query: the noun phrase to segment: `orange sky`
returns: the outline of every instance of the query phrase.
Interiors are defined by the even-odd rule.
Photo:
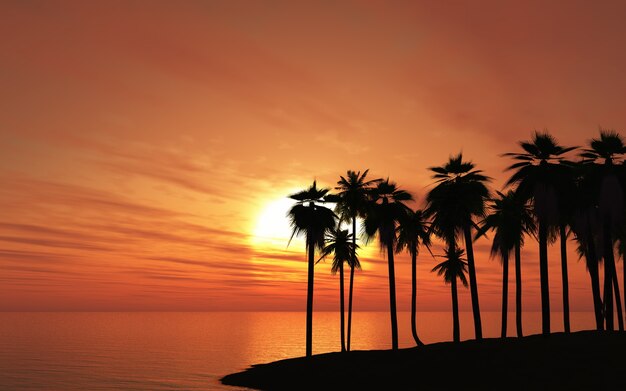
[[[370,169],[373,176],[387,176],[415,194],[419,207],[431,182],[426,167],[443,163],[449,155],[461,151],[494,179],[493,188],[500,189],[507,175],[501,172],[509,162],[498,155],[517,150],[516,141],[530,138],[532,130],[547,128],[565,145],[582,145],[602,127],[626,130],[626,31],[624,2],[557,1],[395,2],[359,1],[324,2],[262,1],[162,1],[42,2],[2,1],[0,11],[0,310],[305,310],[306,266],[301,239],[295,240],[287,250],[281,197],[317,181],[331,187],[347,169]],[[386,310],[388,303],[385,260],[374,243],[363,255],[364,270],[356,276],[355,310]],[[482,310],[499,310],[501,266],[488,257],[488,242],[477,242],[478,285]],[[419,307],[425,310],[449,310],[450,288],[429,271],[436,262],[423,253],[419,273]],[[530,240],[523,254],[525,310],[539,309],[537,245]],[[592,309],[587,273],[570,246],[571,309]],[[316,267],[316,310],[336,310],[338,282],[325,263]],[[409,259],[403,255],[397,258],[399,310],[409,310]],[[552,309],[561,309],[558,249],[553,248],[550,261]],[[466,290],[462,290],[461,309],[471,308]]]

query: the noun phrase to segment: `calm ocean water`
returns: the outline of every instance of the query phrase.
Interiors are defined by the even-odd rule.
[[[139,312],[135,313],[0,313],[0,390],[237,390],[219,383],[220,377],[255,364],[304,355],[305,313],[290,312],[172,313]],[[353,349],[386,349],[390,347],[389,314],[384,312],[360,312],[353,315]],[[314,313],[314,353],[339,351],[339,314],[334,312]],[[421,339],[427,343],[451,340],[451,314],[443,312],[419,313],[418,328]],[[485,337],[499,337],[500,313],[489,312],[482,315]],[[409,313],[399,313],[400,348],[413,346],[409,326]],[[593,329],[593,313],[579,312],[571,315],[572,330]],[[539,333],[540,328],[540,313],[524,313],[525,334]],[[471,312],[461,313],[462,339],[473,338]],[[554,332],[562,330],[562,314],[554,313],[552,320]],[[514,319],[512,313],[509,322],[509,336],[514,334]]]

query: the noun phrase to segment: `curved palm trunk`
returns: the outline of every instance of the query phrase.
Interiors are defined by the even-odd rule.
[[[550,308],[549,293],[548,270],[548,265],[547,242],[548,238],[547,225],[544,218],[540,218],[538,230],[539,238],[539,253],[541,296],[542,318],[542,334],[546,335],[550,334]]]
[[[501,338],[505,338],[507,332],[508,302],[508,282],[509,256],[508,252],[503,254],[503,266],[502,289],[502,310],[501,333]]]
[[[519,241],[515,245],[515,268],[516,290],[516,328],[518,337],[523,337],[522,322],[522,290],[521,267],[521,247]]]
[[[569,334],[570,330],[569,298],[568,272],[567,267],[567,239],[566,228],[564,224],[561,224],[559,228],[560,230],[560,241],[561,261],[563,300],[563,312],[564,332]]]
[[[590,229],[588,233],[587,252],[586,251],[587,259],[587,267],[590,276],[595,317],[596,325],[596,330],[604,330],[604,321],[601,292],[600,291],[599,266],[592,234]]]
[[[308,267],[308,274],[307,297],[306,329],[306,356],[308,357],[312,356],[312,328],[313,306],[314,271],[314,245],[311,238],[307,234]]]
[[[419,338],[417,333],[416,322],[416,303],[417,285],[417,281],[416,258],[417,251],[414,247],[411,252],[412,264],[412,290],[411,313],[411,328],[413,337],[415,341],[418,346],[422,346],[423,344]]]
[[[340,315],[341,337],[341,351],[344,352],[346,351],[345,338],[345,316],[344,293],[344,272],[343,261],[340,266]]]
[[[347,334],[347,351],[350,351],[351,337],[351,328],[352,314],[353,292],[354,270],[354,260],[356,257],[356,217],[353,217],[352,221],[353,245],[353,250],[352,255],[353,261],[350,270],[349,293],[348,313]]]
[[[395,282],[395,275],[393,245],[388,243],[387,248],[389,280],[390,313],[391,319],[392,347],[393,351],[398,349],[398,335],[397,316],[396,305]]]
[[[453,325],[453,342],[460,342],[460,331],[459,310],[458,301],[457,284],[456,277],[454,277],[451,282],[452,303]]]
[[[478,340],[482,339],[482,333],[481,318],[477,285],[475,267],[473,249],[471,231],[470,225],[466,224],[463,228],[466,247],[467,260],[472,307],[475,331],[475,338]]]

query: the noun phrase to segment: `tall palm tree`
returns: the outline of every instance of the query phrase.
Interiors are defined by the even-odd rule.
[[[605,306],[606,324],[608,330],[613,330],[613,298],[612,289],[616,294],[616,300],[619,300],[619,288],[617,284],[617,276],[613,248],[614,243],[613,239],[623,222],[624,206],[624,191],[619,181],[617,170],[615,166],[615,161],[621,159],[626,152],[626,146],[621,136],[615,131],[600,129],[600,137],[591,139],[588,148],[580,155],[591,163],[598,161],[603,161],[602,165],[597,167],[598,176],[601,180],[598,198],[598,204],[602,225],[603,238],[602,249],[605,270],[604,299]],[[622,314],[618,318],[620,330],[624,329]]]
[[[443,276],[446,284],[451,284],[453,321],[453,342],[460,342],[460,328],[457,283],[457,279],[461,280],[463,286],[467,287],[468,283],[465,274],[467,270],[467,263],[462,257],[464,254],[464,250],[456,248],[450,248],[445,250],[445,255],[443,256],[446,260],[433,267],[432,272],[437,272],[438,276]]]
[[[345,338],[344,332],[345,328],[344,290],[344,263],[346,263],[352,268],[360,268],[360,264],[356,255],[356,250],[360,247],[352,241],[353,234],[348,232],[348,230],[342,230],[337,228],[332,230],[326,234],[325,245],[321,252],[320,257],[317,262],[319,262],[330,254],[334,254],[333,261],[331,269],[331,273],[336,274],[339,270],[340,278],[340,314],[341,336],[341,352],[346,351]]]
[[[326,188],[318,189],[315,180],[311,187],[294,194],[292,194],[288,197],[298,202],[288,212],[292,230],[292,234],[290,240],[295,236],[304,235],[306,240],[306,248],[308,259],[307,306],[306,323],[306,357],[312,356],[312,330],[313,296],[314,279],[315,249],[322,249],[324,246],[324,239],[327,233],[331,231],[336,225],[337,216],[330,209],[318,204],[325,202],[325,197],[330,189]]]
[[[448,243],[449,252],[455,247],[456,233],[463,234],[467,256],[469,280],[476,339],[482,339],[482,330],[473,246],[472,228],[477,226],[473,219],[485,217],[485,203],[490,194],[486,184],[491,179],[483,174],[481,170],[476,170],[474,164],[470,161],[463,161],[462,152],[455,156],[451,156],[448,162],[441,166],[428,168],[434,173],[433,177],[437,184],[427,195],[427,203],[426,214],[432,218],[433,229]]]
[[[356,259],[356,228],[357,218],[364,218],[367,210],[367,206],[373,186],[382,181],[382,179],[365,180],[369,171],[368,169],[363,172],[348,170],[345,177],[341,176],[335,188],[338,192],[337,195],[339,199],[336,206],[336,212],[339,214],[342,221],[350,221],[352,225],[352,236],[354,252],[353,255]],[[350,351],[351,339],[352,312],[354,272],[355,268],[351,266],[350,271],[348,308],[347,341],[347,350]]]
[[[381,246],[381,250],[386,248],[387,252],[389,284],[390,310],[392,342],[392,350],[398,350],[398,333],[396,303],[395,280],[394,251],[396,240],[396,226],[399,220],[406,214],[409,209],[404,203],[413,199],[410,193],[404,190],[398,188],[397,184],[387,179],[378,183],[372,192],[372,199],[368,206],[368,211],[364,222],[365,232],[369,240],[377,235]]]
[[[419,209],[415,211],[407,211],[406,215],[402,216],[396,229],[397,233],[397,243],[396,247],[398,252],[402,251],[406,249],[411,255],[412,272],[412,290],[411,313],[411,328],[413,337],[418,347],[424,344],[418,337],[416,325],[416,311],[417,289],[417,257],[419,253],[419,248],[422,244],[430,250],[430,241],[429,224],[426,219],[423,211]]]
[[[508,264],[510,255],[514,250],[515,264],[516,294],[516,328],[518,337],[522,337],[522,321],[521,300],[522,296],[521,277],[521,248],[524,243],[524,236],[535,234],[535,225],[533,217],[527,203],[513,191],[509,190],[506,194],[497,191],[497,197],[492,199],[489,208],[491,212],[483,221],[477,233],[476,238],[484,235],[490,230],[495,231],[491,249],[491,256],[499,255],[502,261],[503,267],[502,309],[501,338],[506,337],[507,328],[508,280]]]
[[[523,199],[532,201],[533,211],[537,219],[539,246],[542,319],[542,334],[550,334],[550,310],[548,272],[548,242],[550,231],[558,221],[558,210],[557,185],[562,177],[561,173],[563,165],[554,163],[560,161],[563,155],[577,147],[563,147],[558,144],[555,138],[546,132],[535,132],[531,141],[523,141],[519,143],[524,152],[518,153],[507,153],[503,156],[510,156],[517,162],[508,167],[507,170],[516,170],[505,185],[517,185],[517,191]]]

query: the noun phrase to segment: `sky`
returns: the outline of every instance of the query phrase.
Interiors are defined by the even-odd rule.
[[[416,196],[412,208],[420,208],[433,182],[427,167],[440,165],[459,151],[492,179],[491,189],[501,190],[510,173],[504,170],[511,162],[500,154],[519,151],[518,141],[529,139],[534,131],[547,129],[564,146],[583,146],[603,128],[626,130],[626,23],[626,2],[616,1],[183,1],[8,1],[0,5],[0,311],[300,311],[305,309],[306,267],[303,239],[295,238],[288,247],[287,195],[312,184],[333,188],[346,170],[370,170],[370,177],[389,178]],[[361,250],[362,269],[355,277],[355,310],[389,310],[386,260],[375,239]],[[475,242],[478,286],[482,310],[496,311],[500,309],[501,263],[489,255],[489,240]],[[418,308],[427,311],[450,311],[450,288],[430,270],[438,262],[423,250],[418,260]],[[524,310],[540,310],[537,243],[528,239],[522,255]],[[589,278],[570,241],[569,248],[570,298],[573,311],[592,310]],[[315,310],[338,310],[338,277],[330,274],[330,261],[316,265]],[[410,309],[410,260],[402,253],[396,259],[398,310]],[[558,244],[550,248],[550,282],[552,310],[562,308]],[[460,310],[471,310],[467,288],[461,290]]]

